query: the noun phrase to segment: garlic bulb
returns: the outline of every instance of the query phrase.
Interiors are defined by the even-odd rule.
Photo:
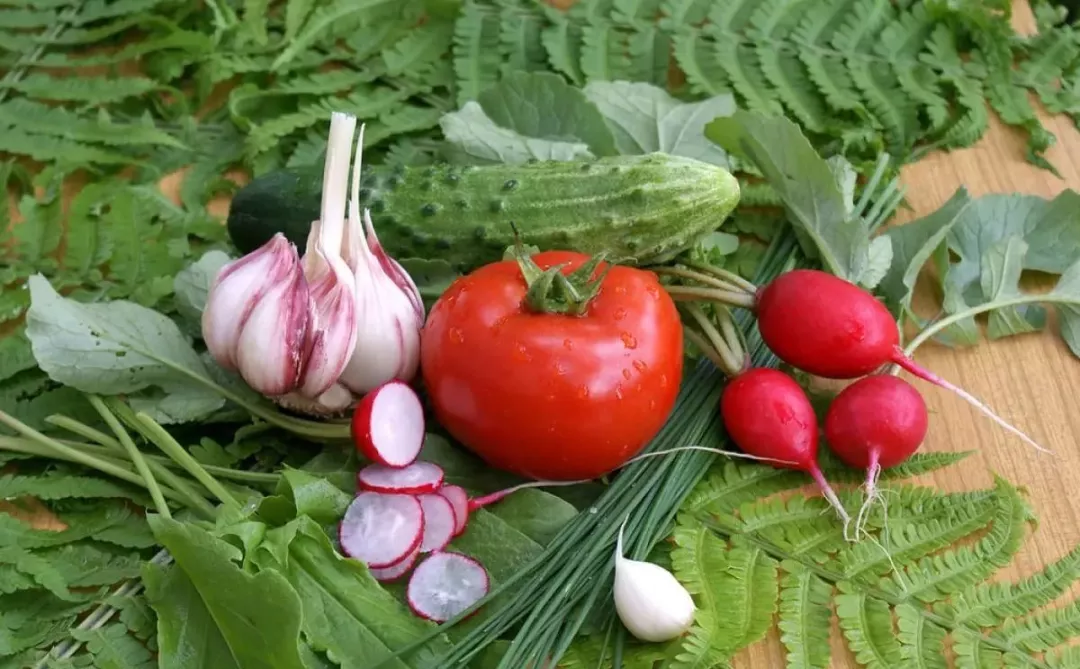
[[[248,385],[260,393],[271,396],[284,394],[297,385],[304,365],[304,346],[308,333],[310,318],[308,287],[302,274],[296,248],[279,233],[259,249],[223,267],[212,283],[202,317],[202,332],[210,354],[223,368],[238,372]]]
[[[368,211],[360,208],[359,199],[363,125],[358,135],[351,184],[349,176],[356,117],[333,112],[325,161],[320,219],[311,225],[303,258],[298,257],[296,248],[279,234],[261,248],[225,267],[213,284],[203,318],[203,335],[212,356],[225,368],[237,371],[250,386],[285,406],[310,413],[335,413],[349,408],[359,396],[393,379],[408,381],[415,376],[419,362],[419,334],[426,316],[417,286],[405,270],[380,245]]]
[[[623,556],[623,527],[620,527],[617,541],[615,559],[614,599],[616,610],[623,624],[632,635],[642,641],[659,642],[675,638],[686,632],[693,622],[695,606],[690,594],[671,573],[656,564],[628,559]]]

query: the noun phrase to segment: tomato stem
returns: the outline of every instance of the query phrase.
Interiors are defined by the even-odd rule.
[[[515,229],[515,242],[511,255],[518,265],[528,288],[526,296],[526,304],[530,311],[538,313],[554,313],[581,316],[586,312],[590,303],[598,295],[602,282],[613,265],[607,264],[601,265],[606,257],[604,253],[596,254],[569,274],[563,272],[565,265],[561,264],[544,270],[539,267],[517,235]],[[593,278],[599,268],[599,275]]]

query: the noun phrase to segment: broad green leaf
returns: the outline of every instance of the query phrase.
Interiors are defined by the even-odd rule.
[[[890,269],[893,259],[893,252],[891,238],[883,235],[874,238],[869,245],[867,264],[863,272],[858,278],[858,284],[869,290],[873,290],[879,283]]]
[[[199,319],[205,306],[210,287],[213,281],[222,268],[232,260],[225,252],[213,250],[206,253],[197,261],[180,271],[174,279],[174,289],[177,308],[185,317],[195,321]]]
[[[300,517],[288,528],[279,528],[270,532],[281,540],[269,540],[255,552],[254,562],[266,573],[280,573],[289,579],[299,596],[303,609],[303,627],[305,635],[315,650],[324,651],[346,669],[364,669],[387,657],[393,649],[401,648],[431,631],[432,625],[415,616],[373,578],[362,563],[338,555],[323,531],[310,518]],[[387,668],[431,667],[431,661],[449,649],[445,637],[437,637],[435,641],[415,652],[385,664]],[[270,551],[268,545],[274,541],[287,544]]]
[[[791,221],[805,237],[800,239],[808,255],[819,257],[827,270],[848,280],[856,280],[864,271],[868,261],[869,237],[864,225],[858,220],[848,220],[844,197],[828,164],[816,151],[796,124],[783,117],[770,117],[739,110],[731,116],[713,120],[706,128],[705,135],[729,152],[751,161],[761,172],[781,197]]]
[[[986,249],[982,257],[980,281],[983,293],[991,302],[1003,302],[1020,295],[1019,284],[1024,257],[1029,247],[1019,236],[1012,236],[1001,241]],[[1020,307],[1005,306],[990,312],[988,320],[988,334],[991,339],[1040,330],[1045,326],[1046,310],[1038,305],[1024,305]]]
[[[142,580],[146,588],[147,597],[158,618],[157,637],[160,669],[242,669],[191,578],[180,567],[165,567],[148,561],[142,568]]]
[[[615,144],[620,154],[628,155],[658,152],[694,158],[730,169],[727,153],[705,139],[705,126],[715,118],[731,115],[735,110],[734,98],[727,93],[694,103],[684,103],[668,94],[664,89],[644,83],[592,81],[583,90],[584,94],[599,110],[614,133]]]
[[[298,649],[302,619],[301,601],[296,591],[282,573],[272,570],[252,574],[242,571],[235,561],[239,557],[237,549],[200,528],[151,514],[148,518],[155,535],[175,560],[176,566],[189,580],[196,594],[186,593],[182,604],[188,614],[198,615],[199,603],[209,615],[228,651],[219,657],[229,658],[243,669],[304,669]],[[172,619],[174,628],[181,619],[179,611],[171,610],[173,596],[159,600],[155,606],[159,618]],[[170,646],[190,648],[190,641],[181,630],[174,630],[176,635]],[[215,630],[204,621],[184,620],[184,628],[198,623],[204,638]],[[166,645],[163,639],[161,646],[164,653]]]
[[[886,234],[892,241],[893,260],[888,272],[877,289],[892,303],[905,308],[909,307],[918,276],[937,248],[941,247],[950,231],[971,202],[966,189],[961,187],[943,206],[926,216],[910,223],[889,228]]]
[[[528,138],[556,142],[580,142],[586,145],[593,154],[598,156],[617,155],[615,139],[600,112],[581,90],[566,83],[563,78],[555,74],[519,72],[503,78],[497,85],[482,92],[477,99],[485,114],[498,126]]]
[[[190,380],[190,376],[207,377],[209,373],[203,362],[173,322],[158,312],[127,301],[115,301],[103,304],[81,304],[58,294],[44,277],[36,275],[30,278],[31,305],[27,319],[27,330],[38,364],[53,380],[89,393],[113,394],[130,393],[152,387],[159,387],[167,393],[155,406],[140,406],[139,410],[149,410],[155,419],[167,422],[190,420],[206,415],[224,405],[224,399]]]
[[[0,382],[7,380],[20,372],[34,368],[37,364],[34,358],[29,340],[26,336],[24,327],[19,327],[14,331],[0,338]]]
[[[307,516],[321,523],[332,523],[340,520],[349,504],[352,500],[352,496],[345,493],[324,478],[312,475],[302,470],[285,467],[281,472],[281,477],[278,487],[278,492],[289,496],[293,503],[298,516]]]
[[[544,161],[552,160],[565,161],[584,159],[595,157],[586,144],[580,141],[559,141],[531,138],[500,126],[487,116],[480,104],[470,100],[459,110],[445,115],[438,121],[445,136],[463,159],[479,163],[492,163],[521,164],[533,159]]]

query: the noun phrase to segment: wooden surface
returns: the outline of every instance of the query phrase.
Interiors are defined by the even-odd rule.
[[[906,375],[925,396],[930,413],[930,429],[921,451],[978,451],[963,463],[917,480],[952,492],[989,487],[995,472],[1026,490],[1040,525],[1029,533],[1016,561],[995,577],[1012,581],[1042,568],[1080,544],[1080,363],[1059,338],[1053,316],[1046,331],[955,350],[928,343],[915,354],[918,362],[974,394],[1055,454],[1044,456],[999,428],[957,397]],[[893,224],[900,224],[923,216],[944,204],[962,184],[974,197],[991,193],[1019,192],[1051,197],[1066,189],[1080,190],[1080,135],[1069,118],[1040,116],[1059,141],[1047,156],[1062,174],[1062,180],[1023,161],[1025,138],[997,124],[974,148],[932,155],[905,169],[902,178],[912,211],[900,213]],[[738,669],[768,669],[784,667],[782,648],[774,635],[740,655],[735,665]],[[833,616],[833,669],[858,667],[844,646]],[[921,313],[933,313],[941,299],[925,281],[919,285],[915,305],[930,306]],[[1025,2],[1014,2],[1014,23],[1021,32],[1033,31],[1034,20]],[[1075,588],[1065,598],[1080,596],[1080,588]]]
[[[953,491],[988,487],[995,472],[1026,489],[1041,526],[1028,536],[1017,560],[996,577],[1012,580],[1041,568],[1080,544],[1080,416],[1077,398],[1080,394],[1080,361],[1073,357],[1057,335],[1054,319],[1046,332],[990,342],[965,350],[951,350],[928,343],[916,354],[919,362],[976,395],[1040,443],[1055,451],[1053,455],[1042,455],[1001,430],[953,395],[914,380],[925,396],[931,413],[930,432],[922,451],[977,450],[965,463],[923,478],[920,482]],[[1068,118],[1042,116],[1059,141],[1047,156],[1062,174],[1062,180],[1023,161],[1024,138],[996,124],[976,147],[958,152],[934,154],[907,168],[902,175],[912,212],[903,212],[893,224],[901,224],[939,208],[962,184],[975,196],[999,192],[1018,192],[1051,196],[1069,187],[1080,191],[1080,135]],[[768,669],[784,667],[783,651],[774,634],[740,655],[734,665],[740,669]],[[833,616],[833,669],[857,667],[842,641]],[[37,525],[61,529],[33,502],[19,510],[0,502],[0,508],[34,520]],[[1025,2],[1015,2],[1015,24],[1020,31],[1031,31],[1035,23]],[[921,285],[915,304],[929,305],[931,311],[940,302],[930,286]],[[174,195],[180,180],[177,174],[162,181],[163,190]],[[222,200],[211,207],[215,214],[225,215],[229,205]]]

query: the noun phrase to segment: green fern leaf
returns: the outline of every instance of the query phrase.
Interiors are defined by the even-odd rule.
[[[958,94],[957,104],[961,111],[956,121],[948,127],[942,138],[943,142],[948,146],[965,147],[975,144],[985,133],[989,126],[989,115],[983,93],[982,86],[977,80],[969,79],[960,79],[953,82]]]
[[[107,626],[92,630],[82,629],[72,629],[72,636],[87,645],[87,649],[94,658],[94,666],[112,669],[151,669],[158,666],[148,649],[137,640],[128,635],[126,626],[121,623],[114,623]]]
[[[842,56],[827,50],[835,34],[850,10],[850,6],[854,0],[827,0],[816,4],[799,23],[792,32],[793,39],[799,46],[798,55],[806,67],[808,75],[817,86],[830,108],[840,112],[853,112],[860,115],[865,115],[865,109],[853,82],[847,72],[847,67]]]
[[[972,455],[973,451],[960,451],[956,452],[937,452],[917,453],[898,466],[886,469],[881,472],[881,480],[892,481],[918,476],[952,466]],[[819,456],[819,464],[829,480],[835,482],[862,484],[865,478],[865,471],[847,467],[827,449],[823,449]]]
[[[709,0],[665,0],[660,7],[662,17],[659,23],[663,28],[671,32],[690,26],[698,26],[704,22],[708,16],[711,8],[714,3]]]
[[[636,27],[635,34],[628,39],[628,47],[629,69],[628,74],[629,80],[650,83],[663,87],[667,86],[672,46],[672,40],[669,34],[652,24],[641,24]]]
[[[681,508],[684,512],[696,514],[723,515],[732,513],[742,504],[773,493],[796,488],[804,484],[806,480],[798,474],[789,470],[719,460],[695,488]]]
[[[581,67],[587,80],[613,81],[633,79],[629,74],[632,69],[631,62],[628,54],[630,35],[625,28],[607,20],[598,20],[582,27]]]
[[[581,57],[581,47],[583,39],[581,25],[561,17],[551,25],[544,29],[541,38],[549,60],[555,71],[563,73],[576,85],[581,86],[585,84],[585,76],[580,67]]]
[[[718,36],[715,43],[716,62],[724,68],[732,89],[739,98],[742,107],[749,110],[772,115],[783,115],[783,110],[772,89],[768,84],[760,64],[756,50],[751,46]]]
[[[1004,657],[1002,652],[987,644],[985,639],[975,631],[965,628],[961,628],[953,632],[953,649],[955,656],[955,665],[957,669],[994,669],[1004,667]]]
[[[101,498],[131,498],[133,493],[130,487],[105,479],[73,475],[25,476],[14,474],[0,475],[0,498],[13,498],[25,496],[32,496],[42,500]]]
[[[885,591],[893,593],[900,600],[919,600],[925,602],[935,602],[987,578],[1000,568],[1008,564],[1019,550],[1024,534],[1025,523],[1029,518],[1029,510],[1014,488],[1000,479],[996,488],[996,506],[990,531],[975,544],[923,558],[905,568],[891,580],[883,581],[880,587]]]
[[[685,75],[691,92],[698,95],[710,97],[731,92],[731,86],[724,67],[718,62],[718,54],[714,46],[713,38],[701,29],[690,29],[676,31],[673,36],[673,53],[677,63]]]
[[[57,23],[58,15],[55,11],[16,8],[0,10],[0,24],[6,28],[15,30],[41,28],[47,28]]]
[[[156,614],[144,597],[133,595],[126,596],[111,596],[104,602],[119,611],[121,623],[137,638],[146,641],[153,639],[157,632],[156,624],[157,624]]]
[[[858,662],[868,669],[894,669],[903,663],[903,655],[899,641],[893,627],[892,615],[887,602],[864,593],[855,585],[846,581],[842,581],[838,584],[839,592],[835,598],[837,614],[841,629]]]
[[[143,558],[138,554],[87,542],[77,542],[50,549],[39,551],[37,555],[46,560],[55,571],[59,573],[66,583],[75,588],[112,585],[139,575]]]
[[[829,646],[832,586],[818,577],[800,563],[788,560],[781,565],[786,574],[781,582],[779,614],[779,627],[781,641],[786,649],[787,669],[825,669],[829,664],[832,654]]]
[[[1053,669],[1080,669],[1080,646],[1071,646],[1047,654],[1045,658],[1046,664]]]
[[[661,10],[665,0],[614,0],[611,15],[614,21],[629,26],[635,26],[647,21],[648,22],[654,21]]]
[[[35,368],[37,364],[32,352],[29,339],[25,336],[25,326],[20,326],[0,339],[0,382],[4,382],[21,372]],[[5,293],[0,293],[1,300]]]
[[[12,88],[30,97],[45,100],[78,102],[93,106],[97,106],[145,95],[159,89],[159,84],[151,79],[133,76],[125,77],[86,76],[80,77],[55,77],[35,72],[18,81],[0,82],[0,89]]]
[[[58,249],[63,237],[62,203],[56,192],[57,183],[53,183],[44,197],[39,199],[29,195],[23,196],[19,203],[19,211],[23,220],[14,228],[12,236],[21,261],[37,268],[50,269],[56,266],[55,261],[52,257]],[[0,150],[3,150],[5,134],[9,137],[18,133],[0,131]]]
[[[391,47],[382,52],[381,57],[388,74],[392,76],[399,76],[406,73],[420,75],[431,72],[435,63],[448,51],[453,39],[453,23],[440,21],[430,21],[415,29]]]
[[[736,545],[729,549],[721,539],[690,518],[675,530],[676,549],[672,550],[672,565],[676,574],[691,593],[698,596],[701,603],[695,617],[695,624],[673,666],[680,668],[714,666],[717,657],[725,658],[735,651],[762,638],[771,626],[777,605],[777,561],[755,546]]]
[[[909,604],[904,603],[896,607],[898,630],[898,638],[901,648],[901,654],[905,661],[904,667],[911,669],[947,669],[945,654],[945,630],[927,619],[920,610]]]
[[[314,0],[288,0],[285,4],[285,17],[284,24],[285,28],[284,41],[288,42],[293,40],[300,31],[315,5]]]
[[[1032,652],[1041,652],[1062,644],[1080,634],[1080,600],[1074,600],[1065,606],[1034,614],[1021,618],[1008,618],[994,635],[1014,646],[1020,647]]]
[[[72,601],[73,597],[68,591],[67,582],[60,570],[48,559],[19,547],[6,546],[0,548],[0,592],[8,593],[33,588],[43,588],[61,600]]]
[[[518,7],[506,7],[500,11],[500,32],[499,37],[503,59],[502,72],[506,74],[521,71],[548,71],[547,53],[543,40],[543,33],[546,24],[542,15],[537,12],[528,11]]]
[[[988,583],[975,586],[955,597],[953,601],[935,606],[935,611],[958,624],[973,624],[982,627],[992,627],[1001,624],[1006,617],[1020,617],[1052,601],[1065,592],[1080,575],[1080,546],[1033,576],[1015,583]]]
[[[308,14],[302,26],[288,42],[286,47],[274,60],[270,69],[274,71],[282,70],[301,54],[333,32],[343,29],[343,24],[354,21],[365,14],[380,9],[389,4],[391,0],[334,0],[331,2],[322,4]]]
[[[457,78],[457,99],[459,106],[470,100],[475,100],[480,93],[497,82],[501,66],[500,57],[501,53],[499,15],[484,8],[473,0],[464,5],[455,24],[453,53],[454,61],[454,68]]]
[[[832,554],[846,544],[842,525],[837,523],[831,509],[823,499],[795,496],[786,501],[778,499],[765,499],[740,506],[737,532],[744,535],[764,539],[784,552],[787,556],[807,558],[822,563]],[[845,495],[847,506],[854,500],[854,495]]]

